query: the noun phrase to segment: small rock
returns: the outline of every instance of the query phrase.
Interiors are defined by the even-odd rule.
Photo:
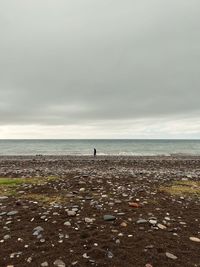
[[[28,263],[31,263],[32,261],[32,257],[29,257],[27,260]]]
[[[143,219],[139,219],[137,222],[137,224],[142,224],[147,223],[147,220]]]
[[[71,226],[71,223],[68,221],[67,221],[63,224],[66,226]]]
[[[171,259],[176,260],[178,258],[176,256],[168,252],[166,252],[166,256]]]
[[[92,222],[96,219],[92,218],[85,218],[85,222],[88,223],[94,223]]]
[[[9,235],[5,235],[4,238],[4,240],[7,240],[11,238],[11,236]]]
[[[83,258],[87,259],[90,258],[87,254],[88,253],[84,253],[83,256]]]
[[[157,226],[158,228],[163,230],[167,228],[167,227],[161,224],[157,224]]]
[[[15,211],[11,211],[7,213],[7,216],[12,216],[17,214],[19,212],[17,211],[13,210]]]
[[[39,239],[41,237],[40,233],[45,230],[40,226],[37,227],[36,227],[33,229],[34,233],[33,231],[33,236],[38,236]]]
[[[67,211],[68,216],[72,216],[70,217],[76,216],[76,212],[74,211]]]
[[[45,230],[40,226],[38,226],[34,228],[33,231],[41,232]]]
[[[48,262],[43,262],[42,264],[41,262],[41,267],[48,267],[48,265],[49,267]]]
[[[79,192],[84,192],[85,190],[85,188],[81,188],[80,187]]]
[[[66,265],[62,260],[56,259],[58,260],[55,260],[53,264],[58,267],[66,267]]]
[[[6,196],[0,196],[0,200],[5,200],[9,198]]]
[[[192,241],[196,242],[200,242],[200,239],[196,237],[190,237],[189,239]]]
[[[116,217],[112,215],[104,215],[103,219],[104,217],[104,221],[112,221],[116,220]]]
[[[112,259],[114,256],[112,252],[110,251],[107,252],[107,257],[110,259]]]
[[[156,225],[157,224],[157,220],[151,219],[150,218],[149,223],[152,225]]]

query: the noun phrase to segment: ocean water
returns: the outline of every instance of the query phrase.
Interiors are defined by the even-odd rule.
[[[48,155],[93,155],[93,149],[96,148],[97,150],[97,155],[160,155],[183,154],[200,155],[200,140],[0,140],[0,155],[35,155],[39,154]]]

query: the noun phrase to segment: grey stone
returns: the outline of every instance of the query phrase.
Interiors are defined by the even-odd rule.
[[[68,216],[76,216],[76,212],[74,211],[67,211]]]
[[[33,231],[41,232],[45,230],[40,226],[38,226],[34,228]]]
[[[112,252],[110,251],[107,252],[107,257],[110,259],[112,259],[114,256]]]
[[[13,210],[15,211],[11,211],[7,213],[7,216],[12,216],[18,214],[18,211],[17,211]]]
[[[34,228],[33,231],[33,236],[37,236],[37,238],[41,238],[42,236],[40,233],[45,230],[40,226],[38,226]]]
[[[103,219],[104,217],[104,221],[112,221],[116,220],[116,217],[112,215],[104,215]]]
[[[147,220],[143,219],[139,219],[137,222],[137,224],[142,224],[147,223]]]

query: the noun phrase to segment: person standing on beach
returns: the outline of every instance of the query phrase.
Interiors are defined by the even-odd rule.
[[[96,157],[96,153],[97,153],[96,149],[94,147],[94,157]]]

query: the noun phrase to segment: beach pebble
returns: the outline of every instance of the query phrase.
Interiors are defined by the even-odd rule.
[[[87,223],[94,223],[92,222],[96,219],[92,218],[87,218],[86,216],[85,221]]]
[[[3,237],[5,241],[6,240],[7,240],[11,238],[11,236],[10,235],[6,235]]]
[[[41,267],[48,267],[49,266],[48,262],[43,262],[42,264],[41,262]]]
[[[196,242],[200,242],[200,239],[196,237],[190,237],[189,239],[192,241]]]
[[[90,258],[87,254],[88,253],[84,253],[83,256],[83,258],[87,259]]]
[[[32,257],[29,257],[27,260],[28,263],[31,263],[32,261]]]
[[[75,216],[76,216],[76,212],[74,211],[67,211],[68,216],[72,217]]]
[[[71,223],[68,221],[67,221],[63,224],[66,226],[71,226]]]
[[[178,258],[176,256],[168,252],[166,252],[166,256],[171,259],[176,260]]]
[[[7,216],[12,216],[18,214],[18,211],[14,210],[15,211],[11,211],[7,213]]]
[[[56,260],[55,260],[53,264],[58,267],[66,267],[66,265],[62,260],[58,259]]]
[[[120,226],[125,227],[127,227],[127,223],[126,222],[122,222],[120,225]]]
[[[110,251],[107,252],[107,257],[110,259],[112,259],[114,256],[112,252]]]
[[[167,228],[167,227],[161,224],[157,224],[157,226],[158,228],[163,230]]]
[[[6,196],[0,196],[0,200],[5,200],[9,198]]]
[[[112,221],[116,220],[116,217],[112,215],[104,215],[103,219],[105,220],[103,221]]]
[[[150,218],[149,223],[152,225],[156,225],[157,224],[157,220],[151,219]]]
[[[39,239],[41,237],[40,233],[45,230],[40,226],[38,226],[34,228],[33,231],[33,236],[38,236]]]
[[[84,192],[85,190],[85,188],[81,188],[80,187],[79,192]]]
[[[142,224],[147,223],[147,220],[143,219],[139,219],[137,222],[137,224]]]

